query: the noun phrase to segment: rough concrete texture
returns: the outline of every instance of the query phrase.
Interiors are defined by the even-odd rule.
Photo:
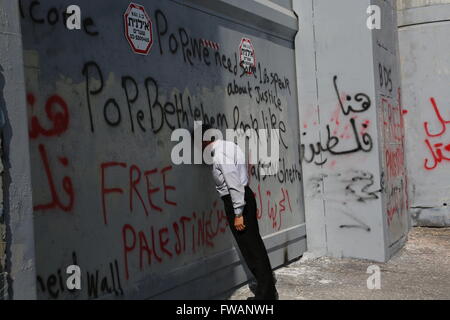
[[[2,191],[2,211],[6,236],[4,240],[7,244],[5,257],[6,271],[1,278],[6,280],[0,280],[1,296],[7,295],[7,299],[35,299],[35,288],[36,276],[34,266],[34,238],[32,201],[28,131],[26,125],[27,109],[25,95],[25,82],[24,78],[22,36],[19,15],[19,1],[0,0],[0,120],[2,151],[2,173],[1,177]]]
[[[68,31],[60,19],[57,23],[36,23],[36,17],[60,17],[73,0],[32,1],[24,0],[20,3],[25,62],[30,131],[30,149],[36,240],[37,295],[39,299],[133,299],[142,298],[165,299],[210,298],[246,281],[247,277],[234,250],[222,203],[215,189],[209,167],[197,165],[176,165],[172,153],[176,144],[171,138],[175,129],[192,129],[195,121],[204,121],[223,131],[228,128],[280,129],[280,175],[261,178],[257,166],[253,167],[250,183],[258,198],[261,234],[265,237],[275,267],[301,255],[306,247],[299,151],[299,129],[293,37],[297,30],[295,15],[286,9],[276,14],[274,8],[255,1],[240,2],[240,13],[248,18],[235,22],[235,1],[206,1],[180,1],[142,1],[140,28],[152,26],[153,44],[147,56],[136,54],[129,42],[131,36],[125,31],[134,20],[126,19],[130,1],[76,1],[82,9],[82,19],[92,19],[91,31]],[[78,264],[83,272],[81,291],[69,292],[55,280],[61,276],[64,284],[66,267]],[[251,73],[240,60],[245,43],[249,47]],[[49,117],[45,106],[54,107],[59,119]],[[218,283],[206,291],[208,283]]]
[[[367,280],[370,275],[366,273],[367,269],[374,262],[352,259],[316,258],[306,255],[300,260],[276,271],[277,287],[281,300],[358,299],[384,299],[450,299],[450,228],[435,229],[431,228],[414,228],[409,235],[409,240],[404,248],[387,263],[383,264],[377,264],[381,270],[381,290],[367,290]],[[230,300],[245,299],[252,295],[249,289],[245,286],[234,293]]]
[[[447,177],[450,164],[448,150],[450,136],[447,130],[449,116],[448,109],[450,98],[450,93],[448,89],[450,60],[448,54],[450,47],[447,40],[450,29],[448,18],[450,14],[450,4],[445,5],[438,1],[433,1],[434,6],[426,6],[400,11],[399,18],[399,41],[402,66],[402,78],[406,144],[405,153],[408,172],[408,197],[414,225],[418,226],[441,227],[450,227],[450,199],[449,195],[450,187]]]
[[[399,10],[408,9],[412,8],[429,6],[433,5],[446,4],[450,3],[450,0],[398,0],[397,2],[397,6]]]
[[[369,1],[353,0],[331,1],[304,1],[294,2],[294,8],[299,16],[300,28],[295,47],[302,49],[296,51],[299,80],[299,100],[302,160],[306,225],[308,237],[308,250],[317,253],[325,253],[330,256],[369,259],[385,262],[403,245],[409,228],[407,205],[402,122],[400,96],[401,86],[397,43],[395,5],[393,1]],[[383,28],[376,30],[367,29],[367,16],[359,14],[372,4],[380,6],[383,18]],[[334,19],[338,16],[349,19]]]

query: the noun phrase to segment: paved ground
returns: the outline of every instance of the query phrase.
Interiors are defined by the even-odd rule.
[[[367,279],[370,275],[366,273],[368,266],[372,265],[372,262],[351,259],[313,258],[307,256],[292,264],[276,271],[277,287],[281,300],[351,299],[450,299],[450,228],[439,229],[423,228],[414,228],[410,234],[408,243],[401,251],[386,264],[378,264],[381,269],[381,290],[367,290]],[[234,293],[230,300],[241,300],[253,295],[247,285]]]

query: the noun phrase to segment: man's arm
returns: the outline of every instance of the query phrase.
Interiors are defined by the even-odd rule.
[[[224,164],[219,166],[219,168],[222,172],[224,179],[226,183],[232,200],[234,211],[236,215],[235,226],[238,231],[241,231],[245,229],[244,220],[242,216],[243,211],[246,203],[245,200],[245,186],[241,182],[238,171],[236,166],[232,164]]]

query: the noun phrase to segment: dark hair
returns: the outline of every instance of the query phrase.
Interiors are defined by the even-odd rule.
[[[202,132],[202,141],[205,137],[205,135],[208,130],[210,130],[215,129],[215,128],[208,124],[204,124],[201,126]],[[209,141],[214,142],[216,139],[217,138],[213,135],[209,140],[206,141]]]
[[[191,135],[192,139],[194,138],[195,134],[196,133],[200,133],[201,131],[202,142],[206,132],[211,129],[215,129],[215,128],[208,124],[202,124],[202,125],[196,128],[193,128],[191,131]],[[211,141],[213,141],[215,140],[213,136]]]
[[[207,131],[211,129],[215,129],[213,127],[208,124],[202,124],[201,129],[202,135],[202,139],[203,139]]]

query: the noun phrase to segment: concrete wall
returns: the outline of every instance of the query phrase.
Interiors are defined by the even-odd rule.
[[[308,251],[339,257],[353,257],[385,261],[405,243],[409,225],[406,210],[406,183],[404,176],[403,139],[399,96],[400,88],[396,34],[395,8],[392,1],[363,1],[359,0],[327,1],[294,1],[294,7],[299,17],[301,31],[297,37],[297,67],[302,81],[299,81],[299,92],[305,197],[305,206],[308,240]],[[382,8],[383,23],[381,30],[369,30],[366,25],[368,7],[374,3]]]
[[[437,5],[446,4],[450,3],[450,1],[448,0],[397,0],[397,8],[400,12],[400,15],[404,14],[401,11],[408,9],[419,8],[429,7]],[[440,15],[436,12],[435,13],[435,17],[436,16]]]
[[[450,31],[450,1],[437,1],[416,1],[412,3],[405,2],[399,8],[399,31],[400,49],[402,64],[403,100],[407,112],[405,116],[406,136],[406,153],[408,166],[410,206],[414,224],[424,226],[450,226],[450,185],[447,178],[450,164],[449,145],[450,137],[447,128],[450,117],[448,110],[450,103],[449,85],[450,81],[450,64],[448,35]]]
[[[213,122],[220,129],[240,127],[279,129],[281,171],[277,176],[262,178],[255,167],[251,168],[251,186],[256,194],[261,229],[274,267],[298,257],[307,249],[299,152],[299,122],[294,49],[293,41],[298,25],[295,15],[289,10],[289,2],[247,1],[160,1],[140,0],[152,21],[154,43],[148,55],[135,55],[125,37],[123,16],[130,2],[126,0],[106,1],[78,1],[86,27],[79,31],[68,31],[60,18],[72,0],[55,0],[36,2],[24,0],[20,2],[23,31],[32,174],[36,241],[37,291],[39,299],[129,298],[201,298],[222,297],[226,291],[247,280],[227,227],[222,204],[215,191],[209,168],[201,166],[173,165],[170,156],[173,145],[169,137],[175,128],[192,128],[195,119]],[[238,62],[240,42],[243,37],[251,38],[258,64],[252,75],[243,74]],[[77,264],[82,268],[82,291],[70,292],[64,287],[66,266]],[[201,38],[213,42],[196,50]]]
[[[380,30],[374,29],[372,43],[374,55],[375,85],[375,92],[377,107],[379,129],[381,133],[381,143],[380,154],[382,167],[381,180],[383,208],[387,224],[387,228],[385,232],[385,244],[387,248],[386,257],[389,258],[393,255],[403,246],[407,239],[407,235],[411,225],[411,220],[408,213],[409,207],[407,190],[408,186],[407,163],[405,156],[405,142],[402,97],[402,87],[400,71],[400,60],[398,40],[398,35],[396,31],[397,21],[396,1],[382,1],[374,0],[370,4],[379,6],[381,10],[382,24]]]
[[[0,5],[0,123],[2,148],[1,152],[2,166],[1,185],[2,193],[1,197],[0,229],[1,236],[0,257],[3,261],[0,273],[0,298],[11,299],[36,299],[36,281],[34,253],[34,235],[32,209],[29,147],[28,140],[24,74],[22,52],[22,41],[18,5],[17,1],[1,0]]]
[[[141,0],[152,21],[153,45],[148,55],[135,55],[125,37],[123,16],[130,1],[77,1],[82,10],[83,29],[69,31],[63,23],[63,13],[73,0],[24,1],[0,1],[1,129],[3,180],[2,222],[5,241],[1,286],[3,298],[49,299],[222,298],[234,287],[248,280],[249,273],[242,265],[225,221],[222,204],[215,191],[208,167],[172,164],[170,134],[177,128],[191,129],[195,119],[212,122],[219,128],[279,128],[281,173],[273,177],[261,177],[256,167],[250,167],[251,185],[256,194],[261,229],[274,268],[299,256],[306,250],[306,233],[310,251],[320,254],[386,261],[405,243],[409,227],[408,200],[416,213],[432,212],[448,218],[445,182],[427,173],[445,166],[445,160],[432,170],[417,170],[431,154],[416,141],[426,141],[425,120],[431,131],[445,129],[446,121],[436,120],[438,108],[418,108],[419,101],[448,100],[444,84],[448,83],[445,54],[446,5],[439,5],[439,12],[433,13],[434,5],[401,11],[399,21],[402,47],[407,47],[403,60],[404,92],[400,80],[395,1],[344,0],[256,1],[221,0],[215,1]],[[252,74],[245,74],[239,64],[239,48],[243,37],[251,39],[257,61]],[[78,263],[82,270],[82,291],[69,292],[65,286],[67,266]],[[382,30],[368,30],[366,8],[373,3],[382,9]],[[406,180],[404,154],[412,164],[408,170],[411,180]],[[404,115],[409,141],[404,147]],[[426,198],[422,184],[434,191]],[[408,156],[422,154],[422,161]],[[417,38],[425,45],[417,46]]]

